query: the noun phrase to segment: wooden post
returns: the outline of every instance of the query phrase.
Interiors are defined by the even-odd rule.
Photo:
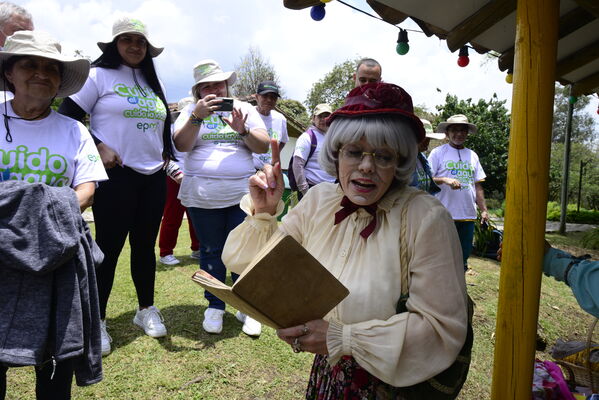
[[[547,200],[555,73],[559,15],[559,0],[518,0],[517,12],[511,130],[510,136],[503,255],[501,267],[492,390],[492,400],[530,400],[535,348],[535,336],[537,324]]]

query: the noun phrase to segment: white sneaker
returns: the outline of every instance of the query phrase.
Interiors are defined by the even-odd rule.
[[[256,337],[260,336],[261,332],[261,323],[257,321],[249,316],[239,311],[236,314],[237,320],[243,323],[242,331],[250,336]]]
[[[112,339],[110,335],[108,334],[105,320],[101,320],[101,352],[102,356],[105,356],[111,353],[111,345]]]
[[[180,261],[172,254],[170,254],[163,257],[160,257],[159,261],[163,264],[168,265],[175,265],[180,263]]]
[[[190,255],[191,258],[198,260],[200,259],[200,250],[194,250],[196,251],[192,251]]]
[[[154,306],[149,307],[141,310],[137,308],[136,314],[133,320],[133,323],[143,329],[146,335],[151,336],[149,337],[157,338],[166,336],[167,332],[166,328],[163,323],[164,320],[159,310]]]
[[[223,310],[212,308],[207,308],[204,313],[203,329],[207,332],[210,333],[218,334],[222,332],[223,322],[223,316],[225,311]]]

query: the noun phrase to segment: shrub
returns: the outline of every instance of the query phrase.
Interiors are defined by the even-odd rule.
[[[593,224],[599,224],[599,211],[595,210],[588,210],[580,207],[580,211],[576,211],[576,204],[569,204],[567,208],[566,218],[566,222],[570,223]],[[547,208],[547,219],[551,221],[559,221],[561,212],[559,204],[556,202],[549,202]]]
[[[581,243],[584,248],[590,249],[599,250],[599,227],[594,229],[586,232],[583,236],[581,240]]]

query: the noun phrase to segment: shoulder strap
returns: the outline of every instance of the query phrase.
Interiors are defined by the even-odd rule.
[[[414,197],[426,193],[421,191],[414,191],[408,195],[402,207],[400,215],[401,220],[400,223],[400,252],[401,274],[401,295],[397,305],[397,312],[403,312],[407,311],[405,303],[406,303],[409,296],[409,271],[408,267],[409,261],[409,255],[407,239],[407,214],[410,204]]]
[[[306,162],[309,160],[314,153],[317,147],[317,139],[312,129],[308,130],[308,132],[311,142],[311,146],[309,154],[307,160],[306,158]]]

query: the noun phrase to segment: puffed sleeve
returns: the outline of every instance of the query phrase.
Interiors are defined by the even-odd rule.
[[[277,216],[283,212],[284,204],[281,200],[277,207],[277,211],[274,216],[267,213],[261,213],[254,215],[254,207],[250,195],[246,194],[242,199],[240,203],[240,207],[247,215],[243,223],[237,226],[228,236],[223,250],[222,257],[223,262],[227,269],[240,274],[277,231],[278,226],[277,221]]]
[[[409,298],[406,305],[408,312],[392,315],[386,320],[374,319],[344,325],[337,317],[330,320],[327,335],[327,345],[329,353],[329,364],[334,365],[343,355],[351,355],[366,370],[388,384],[400,387],[412,385],[423,381],[441,372],[454,362],[465,341],[467,330],[467,308],[465,282],[460,244],[453,222],[445,210],[436,199],[415,200],[409,208],[407,235],[409,251],[409,269],[410,273]],[[386,243],[387,249],[397,249],[397,243]],[[389,294],[380,293],[376,296],[388,296]],[[398,271],[397,279],[401,279]]]

